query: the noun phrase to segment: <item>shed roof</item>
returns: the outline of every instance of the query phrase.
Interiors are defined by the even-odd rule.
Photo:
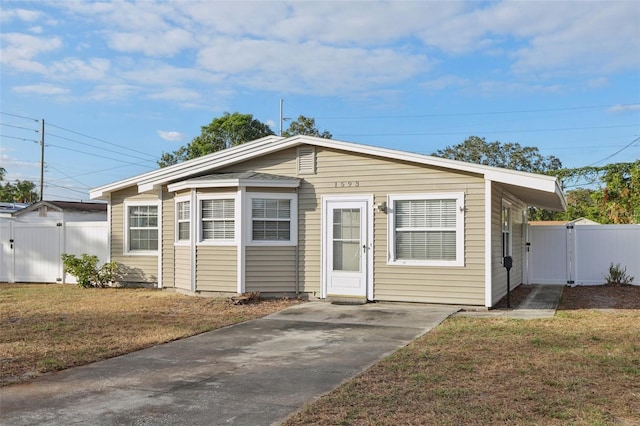
[[[158,189],[164,185],[199,176],[255,158],[282,150],[302,145],[309,145],[403,161],[453,170],[478,174],[487,180],[501,183],[508,190],[528,204],[554,210],[565,210],[566,202],[558,181],[555,177],[469,163],[403,151],[329,139],[307,136],[295,136],[287,138],[269,136],[181,163],[108,184],[91,190],[90,195],[92,199],[105,199],[109,193],[136,185],[140,193]]]
[[[12,215],[17,216],[25,213],[36,210],[43,206],[46,206],[52,210],[61,211],[67,211],[84,212],[88,213],[93,212],[107,212],[107,204],[99,202],[83,202],[61,201],[40,201],[16,212]]]

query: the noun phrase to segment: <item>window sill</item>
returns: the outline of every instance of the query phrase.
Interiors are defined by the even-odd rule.
[[[463,261],[430,261],[408,260],[396,260],[394,261],[388,261],[387,264],[391,266],[398,266],[421,267],[463,267],[465,266]]]

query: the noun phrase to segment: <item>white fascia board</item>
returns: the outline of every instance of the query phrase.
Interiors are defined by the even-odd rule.
[[[202,157],[179,164],[182,167],[169,170],[161,169],[164,173],[137,181],[139,192],[145,192],[158,187],[172,180],[178,180],[187,178],[193,175],[209,171],[246,160],[262,154],[265,146],[275,145],[280,139],[273,140],[272,139],[255,141]]]
[[[217,152],[170,166],[152,171],[99,187],[90,190],[90,198],[97,199],[106,197],[108,193],[139,184],[142,182],[152,181],[166,175],[171,176],[185,170],[190,171],[193,167],[197,167],[202,164],[207,164],[218,157],[229,155],[231,151],[235,152],[237,151],[252,150],[259,146],[276,142],[284,138],[276,136],[268,136],[229,149]],[[139,188],[139,192],[145,192],[153,189],[158,185],[152,185],[143,190]]]
[[[216,179],[192,181],[183,181],[168,185],[167,189],[169,192],[173,192],[185,189],[211,188],[234,187],[259,187],[282,188],[297,188],[300,184],[300,180],[276,180],[254,179]]]

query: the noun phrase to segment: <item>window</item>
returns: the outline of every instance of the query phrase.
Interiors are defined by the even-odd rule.
[[[464,266],[464,260],[464,193],[447,193],[445,194],[433,194],[390,196],[389,228],[390,232],[389,241],[390,263],[401,264],[410,264],[430,266]]]
[[[177,230],[177,241],[190,241],[190,201],[183,201],[181,202],[177,202],[176,206]]]
[[[252,199],[252,241],[289,241],[291,237],[291,200],[267,199],[261,199]]]
[[[207,199],[201,200],[201,237],[203,241],[229,241],[235,239],[235,199]]]
[[[247,231],[248,244],[259,245],[295,245],[297,241],[297,195],[293,193],[283,194],[253,193],[249,193],[247,207],[248,211],[246,215],[250,218]]]
[[[502,210],[501,220],[502,226],[502,258],[513,255],[512,254],[511,229],[512,229],[511,210],[511,205],[503,201]]]
[[[128,245],[128,251],[133,252],[146,252],[158,250],[158,205],[129,205],[127,208],[127,215],[128,225],[127,229]]]

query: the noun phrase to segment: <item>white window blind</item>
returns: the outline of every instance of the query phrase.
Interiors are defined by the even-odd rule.
[[[395,254],[397,260],[434,260],[455,261],[457,252],[456,241],[457,216],[455,199],[436,199],[432,200],[396,200],[394,206],[395,228],[396,235],[395,242]]]
[[[190,237],[190,201],[185,201],[183,202],[177,202],[177,221],[178,241],[189,241]]]
[[[201,200],[202,240],[233,240],[235,237],[235,199],[210,199],[210,200]]]
[[[291,200],[287,199],[272,199],[252,198],[252,241],[287,241],[291,240]]]

